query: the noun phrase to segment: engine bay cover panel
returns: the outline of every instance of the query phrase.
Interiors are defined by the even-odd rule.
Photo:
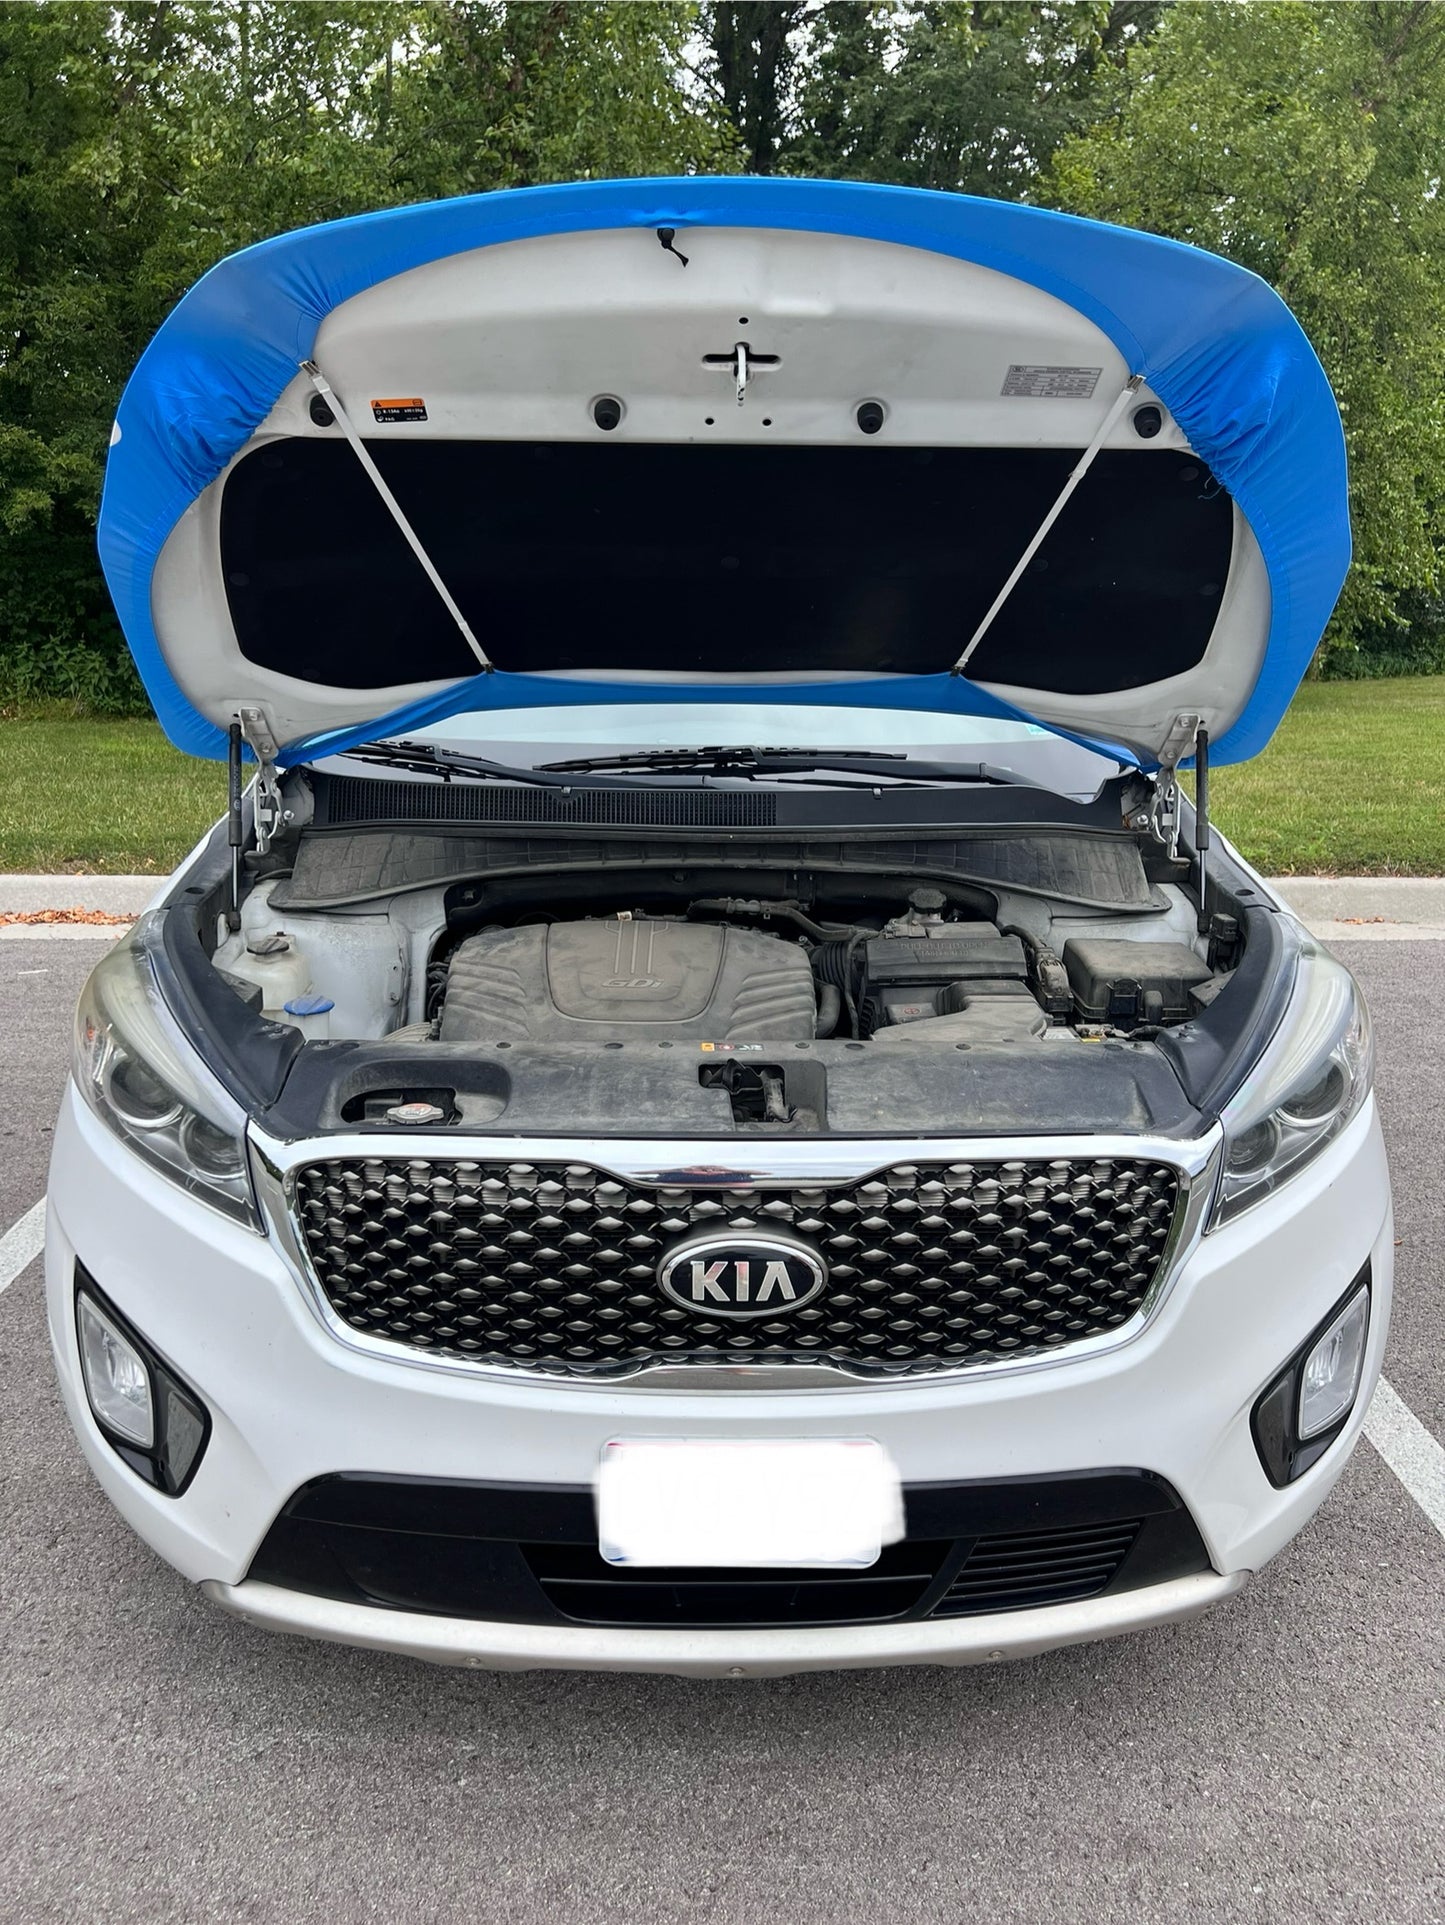
[[[809,960],[796,944],[736,927],[637,917],[486,929],[460,943],[451,958],[440,1035],[442,1041],[594,1042],[663,1040],[732,1042],[807,1041],[814,1035],[816,1006]]]

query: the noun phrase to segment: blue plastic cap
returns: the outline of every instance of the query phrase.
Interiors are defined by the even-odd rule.
[[[285,1013],[300,1017],[320,1015],[331,1011],[335,1006],[333,1000],[321,995],[307,995],[288,1001],[283,1005]]]

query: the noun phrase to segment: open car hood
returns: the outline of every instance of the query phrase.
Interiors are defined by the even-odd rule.
[[[1349,565],[1342,427],[1327,381],[1302,331],[1267,285],[1228,262],[1160,238],[1000,202],[888,187],[744,178],[597,183],[506,192],[384,212],[288,234],[223,260],[178,304],[143,356],[118,409],[100,519],[101,560],[130,646],[162,725],[183,750],[218,757],[241,710],[291,763],[476,708],[643,701],[808,702],[1028,717],[1155,765],[1202,724],[1218,761],[1247,759],[1268,741],[1305,671]],[[1085,452],[1088,470],[1048,524]]]

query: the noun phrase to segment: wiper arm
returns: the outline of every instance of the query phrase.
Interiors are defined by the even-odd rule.
[[[832,773],[886,778],[894,786],[954,783],[1036,787],[1041,786],[1011,770],[985,762],[934,762],[911,760],[903,753],[877,750],[852,750],[842,755],[828,755],[802,749],[703,748],[686,750],[658,750],[545,763],[538,766],[551,772],[636,769],[666,771],[695,770],[713,774],[743,776]]]
[[[537,766],[552,771],[577,771],[641,769],[750,773],[764,765],[822,767],[815,753],[802,748],[704,747],[682,749],[656,749],[550,762]],[[850,759],[873,761],[906,761],[902,753],[877,750],[850,751]]]
[[[348,758],[374,762],[388,767],[439,775],[446,781],[456,774],[552,788],[569,786],[560,778],[530,769],[495,762],[456,751],[444,750],[430,744],[404,740],[398,742],[360,745],[341,752]]]

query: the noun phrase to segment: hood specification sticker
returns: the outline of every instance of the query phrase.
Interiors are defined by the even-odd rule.
[[[1007,397],[1086,399],[1091,398],[1102,372],[1100,367],[1029,365],[1014,364],[1009,366],[1001,392]]]

